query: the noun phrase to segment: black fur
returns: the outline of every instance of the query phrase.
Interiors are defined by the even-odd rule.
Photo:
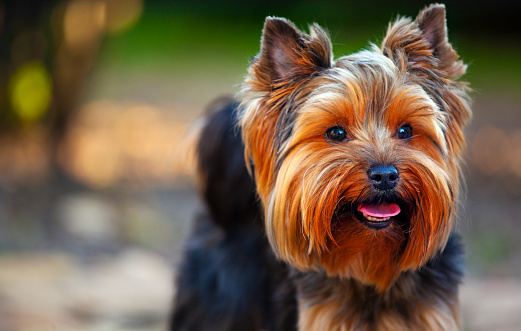
[[[288,280],[288,268],[283,263],[276,261],[269,247],[263,228],[260,207],[256,198],[254,183],[246,169],[244,161],[244,149],[240,136],[240,132],[235,125],[234,116],[237,105],[229,99],[209,115],[205,126],[202,130],[197,150],[199,175],[205,207],[196,218],[193,233],[187,244],[183,263],[180,267],[176,284],[177,291],[169,330],[296,330],[296,297],[294,287]]]

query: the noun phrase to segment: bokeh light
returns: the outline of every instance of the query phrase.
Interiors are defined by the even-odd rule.
[[[69,3],[66,7],[63,22],[64,39],[67,45],[73,49],[80,49],[91,46],[97,39],[99,35],[104,29],[106,17],[105,12],[106,7],[104,1],[78,0]]]
[[[177,159],[178,154],[174,150],[174,142],[181,141],[186,126],[164,109],[141,103],[124,103],[107,100],[95,100],[83,106],[73,120],[65,138],[60,147],[60,161],[68,172],[81,181],[94,187],[105,187],[112,186],[121,181],[132,183],[139,182],[157,185],[160,182],[167,182],[184,174],[185,169]]]
[[[45,113],[48,108],[51,101],[52,89],[52,81],[50,75],[44,65],[39,62],[30,62],[21,66],[14,74],[11,78],[9,85],[10,98],[12,107],[15,113],[25,122],[34,122],[41,118]]]
[[[472,140],[471,146],[471,150],[475,165],[485,174],[493,174],[503,169],[509,158],[511,153],[510,142],[508,135],[504,131],[497,127],[492,125],[486,125],[479,129]]]
[[[114,35],[122,32],[133,26],[138,20],[142,13],[143,7],[143,0],[106,0],[107,17],[106,28],[107,33]]]

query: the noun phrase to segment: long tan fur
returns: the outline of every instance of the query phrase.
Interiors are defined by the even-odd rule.
[[[465,146],[463,130],[471,115],[466,84],[456,80],[465,73],[466,67],[448,42],[443,5],[432,5],[421,12],[415,20],[400,18],[391,23],[381,45],[333,61],[330,41],[325,32],[317,25],[312,26],[310,35],[303,33],[287,20],[272,17],[266,20],[260,54],[253,60],[241,94],[240,124],[246,149],[247,165],[251,160],[258,193],[265,211],[265,227],[270,242],[277,256],[302,271],[323,271],[332,279],[354,280],[358,284],[373,286],[380,295],[388,295],[398,284],[413,283],[410,277],[404,280],[403,275],[418,269],[444,248],[456,224],[460,181],[459,163]],[[381,230],[373,230],[356,221],[354,213],[337,214],[340,207],[358,205],[371,198],[367,176],[368,168],[374,164],[394,164],[402,176],[396,190],[399,197],[408,207],[408,219]],[[321,302],[302,300],[300,304],[300,330],[371,330],[370,325],[361,326],[359,319],[346,302],[357,286],[340,282]],[[394,317],[392,308],[381,312],[377,330],[402,330],[421,325],[423,330],[457,329],[459,324],[457,297],[450,302],[432,305],[418,301],[416,314],[406,321]],[[324,132],[337,124],[347,129],[349,139],[344,143],[333,143],[324,138]],[[414,127],[414,136],[408,141],[396,139],[397,130],[403,123]]]

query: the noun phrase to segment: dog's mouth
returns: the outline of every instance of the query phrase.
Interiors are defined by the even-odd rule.
[[[401,213],[401,209],[398,204],[386,202],[381,203],[358,205],[356,216],[358,221],[370,228],[375,229],[382,229],[387,227],[391,224],[394,217]]]
[[[357,205],[344,205],[339,207],[335,212],[334,220],[344,220],[353,217],[362,224],[371,229],[378,230],[386,228],[394,222],[403,223],[406,218],[406,212],[398,203],[383,201],[378,202],[364,203]]]

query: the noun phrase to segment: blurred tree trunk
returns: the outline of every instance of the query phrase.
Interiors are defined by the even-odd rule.
[[[77,106],[85,86],[86,79],[94,62],[103,36],[99,21],[101,1],[75,0],[68,1],[46,0],[15,0],[0,4],[0,125],[3,134],[30,129],[29,125],[40,124],[48,131],[49,154],[52,167],[51,175],[62,172],[58,159],[58,148],[67,130],[71,116]],[[12,105],[9,85],[13,75],[20,67],[31,62],[42,63],[51,77],[52,99],[42,117],[37,119],[38,123],[26,123],[18,116]]]
[[[88,75],[97,55],[103,36],[102,13],[104,2],[87,0],[17,0],[0,3],[0,139],[15,139],[37,128],[46,132],[46,141],[41,144],[46,150],[47,161],[49,166],[44,185],[41,189],[44,208],[42,215],[44,226],[52,237],[56,231],[55,220],[56,201],[68,190],[79,185],[63,168],[60,162],[60,146],[67,132],[71,119],[83,93]],[[20,115],[13,101],[13,81],[22,67],[36,64],[44,77],[49,77],[50,83],[48,87],[51,97],[41,115],[28,120]],[[22,178],[19,187],[33,186]],[[29,95],[22,98],[32,98]],[[34,100],[24,100],[30,102]]]

